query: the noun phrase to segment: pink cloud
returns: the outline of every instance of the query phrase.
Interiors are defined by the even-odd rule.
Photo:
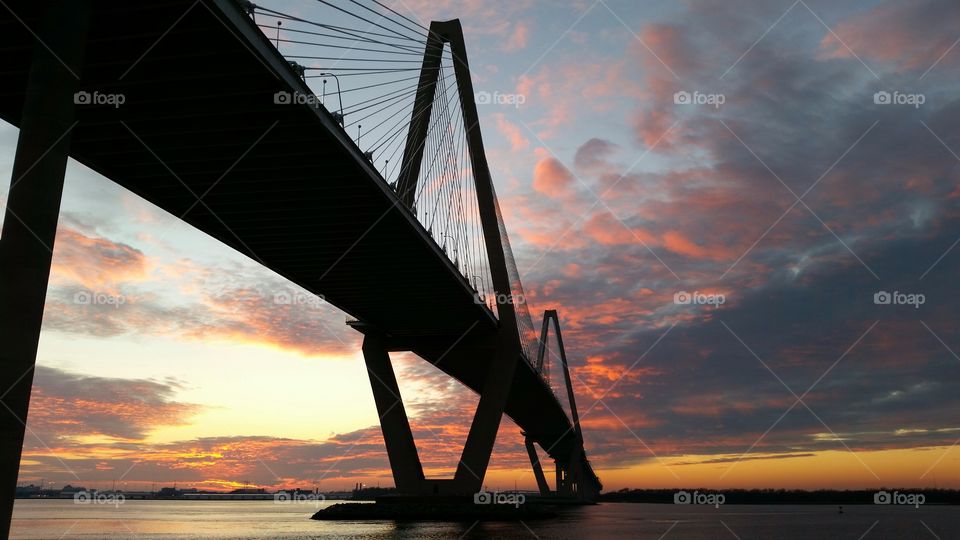
[[[576,119],[597,111],[609,111],[632,100],[642,99],[645,94],[642,88],[631,76],[630,63],[626,60],[613,61],[599,59],[588,64],[564,65],[554,66],[549,64],[541,66],[537,72],[520,76],[515,91],[527,97],[526,105],[535,105],[547,109],[531,125],[538,128],[538,135],[547,140],[558,133],[558,128],[572,124]]]
[[[569,195],[574,184],[575,180],[571,172],[561,163],[556,158],[550,157],[545,157],[536,164],[533,175],[533,186],[536,191],[550,197],[559,197]]]
[[[497,113],[495,117],[497,124],[497,129],[504,137],[508,141],[513,152],[519,152],[528,149],[530,145],[529,140],[524,136],[520,127],[506,119],[504,113]]]
[[[668,76],[673,76],[667,69],[680,75],[684,72],[691,72],[697,69],[701,63],[695,54],[695,49],[690,43],[682,30],[674,26],[663,24],[647,24],[642,30],[640,34],[641,43],[637,43],[634,47],[635,52],[644,59],[644,64],[649,68],[663,72]]]
[[[645,229],[629,227],[619,220],[612,214],[608,212],[598,212],[586,221],[583,228],[584,232],[592,239],[604,245],[633,244],[645,243],[649,245],[659,245],[659,240],[655,234]]]
[[[674,138],[669,131],[671,127],[675,122],[675,107],[673,103],[673,94],[677,89],[676,82],[672,79],[659,76],[649,76],[646,81],[647,88],[650,97],[649,106],[637,114],[633,122],[633,127],[639,141],[648,148],[656,147],[661,150],[666,150],[670,148],[670,143]]]
[[[55,283],[75,283],[92,290],[115,292],[122,282],[146,280],[148,263],[147,259],[141,251],[129,245],[112,241],[108,239],[94,234],[88,235],[70,227],[61,227],[58,231],[51,271],[51,280]]]
[[[526,47],[529,39],[529,28],[527,24],[521,21],[514,25],[513,30],[510,36],[504,44],[503,49],[509,51],[514,52],[522,49]]]
[[[960,27],[960,10],[955,2],[938,0],[906,2],[888,1],[862,13],[855,15],[835,26],[834,32],[825,32],[820,44],[822,58],[854,58],[854,55],[891,65],[896,70],[927,70],[950,49],[956,39],[956,28]],[[948,54],[941,62],[956,61],[957,55],[951,60]]]

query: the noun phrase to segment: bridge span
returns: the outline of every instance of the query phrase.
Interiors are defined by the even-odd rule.
[[[367,34],[352,29],[353,49],[390,50],[390,44],[417,55],[408,92],[351,102],[348,92],[379,83],[360,83],[335,62],[318,66],[283,56],[276,46],[293,38],[270,40],[263,28],[264,12],[307,34],[346,32],[343,26],[311,21],[234,0],[102,0],[12,0],[0,12],[0,117],[21,129],[0,245],[0,333],[4,411],[0,409],[0,488],[12,494],[16,483],[67,156],[72,158],[341,309],[355,320],[349,324],[364,334],[363,349],[397,488],[402,492],[427,495],[472,494],[481,488],[502,413],[522,429],[541,491],[591,501],[601,488],[586,456],[561,338],[561,358],[571,412],[569,416],[544,376],[544,351],[549,321],[559,334],[556,312],[547,312],[540,336],[534,330],[523,299],[485,155],[464,42],[459,21],[435,22],[427,28],[405,17],[401,25],[423,41],[403,42],[381,29],[378,2],[338,10],[369,23]],[[394,351],[411,351],[479,394],[481,399],[454,479],[425,479],[388,355]],[[376,151],[361,142],[377,137],[359,132],[364,108],[399,102],[400,125],[392,132],[384,115],[366,121],[384,131]],[[555,461],[556,485],[550,490],[533,445],[538,444]],[[324,100],[296,98],[317,96],[309,84],[312,69],[324,79]],[[8,531],[13,499],[4,499],[3,528]],[[327,80],[337,82],[336,101],[327,92]],[[124,96],[121,106],[97,96]]]

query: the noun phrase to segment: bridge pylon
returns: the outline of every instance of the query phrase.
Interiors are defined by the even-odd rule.
[[[573,418],[571,430],[556,429],[523,436],[541,495],[594,501],[602,487],[585,457],[582,434],[559,328],[556,311],[546,311],[537,369],[527,360],[523,343],[528,336],[523,336],[516,307],[513,302],[514,285],[508,265],[509,247],[501,222],[491,175],[484,148],[462,29],[459,20],[431,22],[429,30],[396,189],[399,201],[416,214],[416,200],[425,144],[441,71],[440,66],[445,46],[449,46],[465,132],[465,139],[472,171],[485,252],[495,296],[498,323],[495,333],[472,332],[470,327],[461,335],[431,335],[431,329],[424,329],[421,336],[390,336],[369,325],[358,322],[352,326],[365,334],[363,349],[394,479],[399,492],[408,495],[470,495],[481,490],[502,418],[510,403],[525,399],[513,388],[516,375],[545,385],[540,376],[548,323],[552,319],[559,342]],[[478,391],[480,399],[453,479],[429,479],[425,477],[388,354],[395,351],[411,351],[442,369],[444,364],[462,363],[470,366],[470,387]],[[540,444],[555,459],[556,489],[550,492],[534,443]]]
[[[543,317],[541,333],[538,347],[536,368],[538,372],[543,372],[551,323],[557,342],[560,361],[572,419],[571,429],[576,440],[565,459],[555,458],[555,478],[556,494],[563,497],[572,497],[585,500],[595,501],[603,487],[586,457],[581,425],[560,326],[557,310],[546,310]],[[533,462],[535,451],[528,442],[528,451]],[[533,469],[536,475],[540,463],[536,463]]]
[[[376,335],[376,330],[358,324],[356,328],[365,333],[364,354],[370,373],[392,469],[398,490],[420,494],[472,494],[480,490],[510,393],[513,378],[522,350],[514,305],[500,302],[497,306],[498,328],[496,333],[473,339],[469,327],[461,336],[431,337],[391,341],[390,336]],[[423,153],[440,70],[442,52],[445,46],[450,47],[470,162],[474,175],[477,205],[490,274],[496,298],[511,298],[511,285],[498,219],[493,184],[484,149],[462,28],[459,20],[432,21],[429,30],[396,192],[401,202],[412,209],[423,158]],[[467,361],[473,357],[482,369],[477,375],[482,379],[480,398],[454,478],[450,480],[424,480],[419,458],[409,456],[412,438],[395,381],[391,385],[392,369],[383,382],[375,378],[387,369],[382,366],[391,351],[409,350],[434,363]],[[423,329],[429,337],[430,329]]]

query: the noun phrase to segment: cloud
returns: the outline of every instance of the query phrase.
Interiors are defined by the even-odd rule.
[[[224,436],[162,442],[148,442],[151,432],[159,427],[187,424],[200,407],[175,401],[182,384],[175,380],[158,381],[87,376],[50,367],[38,367],[28,426],[34,436],[27,439],[20,475],[21,479],[44,477],[48,482],[80,484],[90,487],[122,478],[129,489],[146,488],[156,483],[189,485],[211,489],[233,489],[249,483],[273,488],[318,486],[327,489],[343,489],[355,482],[391,484],[392,478],[379,426],[370,426],[318,440],[263,436]],[[395,361],[423,467],[432,477],[452,475],[460,455],[477,401],[457,383],[420,359],[400,358]],[[509,419],[504,419],[491,470],[513,470],[529,466],[518,430]]]
[[[925,72],[940,60],[940,68],[946,70],[952,65],[956,65],[957,57],[949,58],[949,52],[956,39],[952,35],[960,22],[960,6],[949,0],[925,0],[908,3],[897,2],[888,0],[841,21],[832,32],[826,32],[820,42],[821,57],[832,59],[851,59],[857,56],[880,63],[893,69]]]
[[[612,414],[622,417],[660,455],[741,455],[793,402],[793,396],[752,353],[757,355],[800,396],[876,321],[880,321],[803,400],[831,427],[829,431],[799,403],[757,446],[757,453],[776,457],[844,449],[838,438],[857,451],[950,446],[957,438],[948,410],[958,405],[942,384],[956,372],[955,359],[921,323],[921,318],[955,351],[957,318],[948,308],[954,287],[947,281],[959,260],[949,248],[960,234],[960,212],[955,208],[957,161],[945,147],[960,148],[956,126],[960,112],[953,81],[930,87],[926,106],[919,108],[876,107],[872,98],[878,83],[856,58],[843,54],[824,55],[823,26],[803,9],[783,21],[720,81],[721,76],[766,28],[743,14],[745,2],[693,4],[673,22],[653,22],[640,35],[661,60],[636,43],[625,45],[637,61],[620,78],[640,78],[642,87],[628,110],[638,145],[630,148],[584,134],[563,140],[573,151],[573,170],[604,199],[583,215],[595,198],[584,190],[565,200],[516,196],[519,265],[531,260],[524,282],[535,304],[559,308],[580,396],[588,396],[581,412],[610,389],[589,415],[592,460],[605,466],[642,462],[649,455],[625,452],[632,436]],[[836,32],[882,76],[882,87],[898,84],[897,70],[912,69],[914,81],[957,37],[937,24],[915,44],[869,50],[859,44],[855,26],[874,29],[861,38],[877,40],[885,26],[920,28],[919,20],[936,15],[935,2],[912,4],[883,3],[876,9],[847,11]],[[580,93],[562,86],[562,66],[548,62],[522,83],[545,100],[565,100]],[[922,309],[880,310],[871,300],[877,290],[922,291],[931,299]],[[728,101],[720,108],[675,105],[672,94],[681,89],[724,93]],[[676,305],[673,295],[679,291],[726,294],[727,302],[720,307]],[[549,110],[537,125],[546,126],[559,116]],[[773,21],[783,12],[770,7],[762,14]],[[947,21],[957,10],[940,6]],[[634,96],[635,89],[624,88],[617,97]],[[632,170],[623,165],[643,156]]]
[[[58,230],[51,270],[51,275],[55,283],[74,283],[95,291],[115,291],[118,283],[141,281],[147,278],[148,262],[142,251],[127,244],[114,242],[95,234],[88,235],[68,226],[61,226]]]
[[[786,454],[743,456],[733,456],[709,459],[697,462],[690,461],[686,462],[681,461],[674,464],[676,465],[709,464],[737,463],[743,461],[772,460],[790,459],[806,457],[813,457],[817,455],[813,453],[795,453],[791,454]]]
[[[642,228],[628,226],[611,213],[606,211],[597,211],[584,223],[583,230],[589,237],[603,245],[635,245],[643,243],[649,245],[659,245],[659,240],[656,235]]]
[[[517,152],[523,151],[529,148],[530,144],[528,139],[524,135],[520,127],[506,119],[505,114],[499,113],[495,115],[497,129],[509,143],[512,151]]]
[[[533,188],[538,192],[549,197],[558,198],[569,196],[573,188],[576,181],[571,172],[558,160],[552,157],[544,157],[537,163],[533,173]]]
[[[526,47],[529,39],[529,26],[524,22],[522,21],[515,24],[509,38],[506,41],[503,46],[504,50],[514,52],[522,49]]]
[[[701,63],[695,52],[695,46],[690,42],[689,35],[684,29],[670,24],[651,23],[644,26],[640,33],[639,40],[633,45],[634,51],[644,59],[644,64],[650,69],[665,71],[670,74],[675,73],[683,73],[687,75],[702,68]]]
[[[518,46],[527,39],[526,30],[518,30],[524,23],[516,23],[517,19],[530,11],[537,5],[531,0],[408,0],[393,8],[416,20],[425,21],[460,19],[463,23],[465,36],[471,56],[491,42],[499,44],[506,40],[515,40]],[[501,50],[501,46],[494,46],[497,51]]]
[[[174,379],[162,381],[96,377],[44,366],[36,366],[29,418],[31,430],[43,440],[52,444],[54,440],[75,440],[80,437],[105,437],[126,441],[143,441],[155,429],[162,426],[175,426],[188,424],[191,417],[201,411],[199,406],[175,401],[176,394],[180,391],[182,383]]]
[[[185,339],[241,342],[290,350],[305,355],[329,355],[357,351],[359,347],[358,335],[343,324],[340,312],[322,299],[259,267],[237,264],[228,269],[206,266],[187,259],[170,262],[149,256],[142,249],[104,237],[93,230],[83,232],[66,225],[58,234],[44,316],[44,330],[102,337],[129,335],[153,335]],[[146,248],[154,247],[148,239],[141,244]]]
[[[579,171],[588,173],[596,171],[605,167],[609,158],[617,151],[618,147],[615,143],[604,139],[596,138],[591,138],[580,146],[575,153],[574,162],[575,168]]]
[[[559,65],[549,64],[538,65],[536,69],[519,77],[516,86],[516,93],[527,97],[522,110],[529,110],[534,106],[538,107],[537,119],[527,122],[542,140],[550,141],[567,131],[560,128],[570,127],[577,121],[592,122],[602,113],[615,113],[620,106],[627,106],[633,101],[646,98],[646,94],[631,74],[630,63],[627,59],[612,60],[602,57],[590,57],[588,62],[565,62]]]
[[[203,290],[197,299],[183,303],[171,302],[157,295],[144,293],[124,296],[121,304],[77,302],[87,291],[71,287],[58,287],[49,292],[44,317],[44,330],[105,337],[125,335],[150,335],[192,340],[237,342],[289,350],[308,356],[345,354],[359,349],[358,337],[342,323],[342,316],[319,297],[267,276],[258,286],[231,286]]]
[[[669,231],[663,234],[664,245],[666,249],[675,253],[695,258],[716,258],[717,254],[696,244],[691,240],[678,231]]]

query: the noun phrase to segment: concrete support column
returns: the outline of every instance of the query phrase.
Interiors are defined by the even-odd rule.
[[[5,217],[0,243],[0,388],[0,487],[4,493],[0,499],[0,537],[8,537],[23,444],[35,364],[70,142],[70,129],[74,122],[74,94],[78,89],[90,12],[86,0],[54,0],[49,3],[48,10],[38,28],[39,40],[34,47]]]
[[[515,343],[510,339],[504,339],[502,330],[501,337],[488,373],[455,476],[458,489],[465,493],[475,493],[480,491],[509,395],[518,359],[518,349],[511,346]]]
[[[545,496],[549,495],[550,491],[533,441],[524,434],[525,438],[525,445],[535,476],[538,486],[541,495]]]
[[[424,481],[424,474],[395,375],[389,355],[379,336],[369,332],[363,339],[363,352],[380,421],[382,431],[397,491],[403,494],[415,494],[421,491]]]

